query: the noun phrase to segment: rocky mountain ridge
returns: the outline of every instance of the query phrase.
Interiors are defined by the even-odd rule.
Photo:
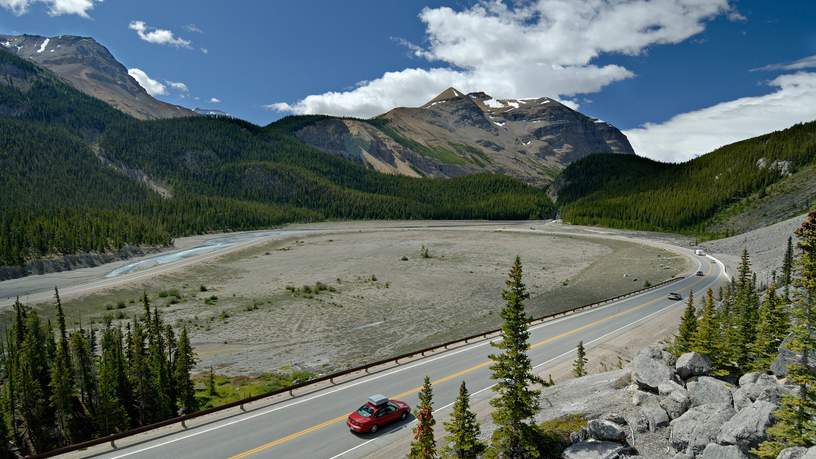
[[[463,93],[454,88],[449,88],[420,107],[399,107],[370,120],[326,117],[299,127],[292,133],[301,140],[324,151],[336,154],[366,165],[381,172],[411,176],[455,176],[484,171],[506,174],[537,186],[548,185],[569,163],[594,153],[633,154],[632,148],[625,136],[615,127],[603,121],[582,114],[551,98],[525,99],[495,99],[483,92]]]
[[[197,116],[195,112],[185,108],[160,101],[150,96],[106,48],[97,42],[93,38],[67,35],[48,37],[32,35],[0,35],[0,47],[49,70],[71,86],[86,94],[99,99],[120,110],[138,119],[156,119]]]

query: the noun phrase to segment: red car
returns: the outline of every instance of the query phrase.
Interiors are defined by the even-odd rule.
[[[394,400],[390,400],[385,396],[377,394],[370,397],[366,403],[358,409],[350,414],[347,420],[347,425],[352,432],[362,433],[366,432],[375,433],[381,428],[398,421],[405,420],[408,416],[410,412],[410,408],[405,402]]]

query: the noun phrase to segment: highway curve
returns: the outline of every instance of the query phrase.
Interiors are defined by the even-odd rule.
[[[286,400],[265,407],[185,430],[176,430],[160,437],[111,450],[109,444],[78,453],[84,457],[119,458],[287,458],[324,458],[376,456],[378,448],[410,433],[406,425],[396,425],[375,435],[357,435],[350,433],[345,424],[346,415],[361,404],[372,393],[383,393],[416,406],[419,388],[425,375],[430,376],[434,386],[434,402],[437,410],[446,408],[456,399],[460,382],[465,379],[472,394],[486,396],[491,386],[488,355],[494,350],[486,340],[431,356],[357,379]],[[692,276],[646,292],[592,309],[532,326],[529,355],[538,372],[543,372],[549,366],[569,358],[579,340],[588,345],[604,342],[647,321],[661,320],[661,316],[674,308],[682,307],[683,303],[667,300],[667,292],[699,291],[716,286],[726,279],[722,265],[711,257],[697,257],[685,249],[680,249],[697,263],[706,276]]]

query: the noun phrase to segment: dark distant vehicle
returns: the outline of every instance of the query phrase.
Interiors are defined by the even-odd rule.
[[[682,300],[682,296],[678,293],[674,292],[672,292],[668,294],[668,299],[671,300],[675,301]]]
[[[704,276],[704,275],[703,271],[700,270],[696,272],[696,276],[700,276],[700,277]]]
[[[410,408],[405,402],[394,400],[390,400],[382,395],[379,394],[370,396],[366,404],[350,414],[347,420],[347,425],[351,431],[359,433],[375,433],[381,428],[398,421],[405,420],[410,412]]]

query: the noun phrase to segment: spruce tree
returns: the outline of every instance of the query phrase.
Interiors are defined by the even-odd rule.
[[[793,250],[792,237],[788,236],[786,250],[783,261],[782,272],[782,285],[786,288],[786,292],[791,283],[792,279],[793,269],[793,259],[794,255]]]
[[[133,322],[131,341],[131,358],[128,364],[129,384],[133,392],[136,418],[134,419],[138,425],[143,425],[151,422],[156,419],[157,407],[157,389],[155,385],[156,379],[152,371],[146,346],[146,338],[143,326],[140,321]]]
[[[527,327],[530,320],[525,311],[524,301],[528,296],[522,277],[521,259],[517,256],[509,275],[503,295],[505,302],[501,315],[504,320],[500,340],[490,343],[501,352],[490,355],[492,376],[496,382],[493,389],[498,395],[490,402],[494,409],[492,415],[496,428],[492,437],[492,446],[499,457],[510,459],[536,458],[540,455],[535,444],[535,427],[532,419],[539,409],[540,391],[532,388],[532,384],[543,384],[542,380],[533,374],[531,361],[527,355],[529,347],[529,332]]]
[[[794,394],[783,397],[780,407],[773,413],[777,423],[767,429],[769,440],[761,444],[756,453],[762,457],[774,457],[783,449],[790,446],[813,446],[816,442],[816,378],[809,369],[810,356],[816,348],[816,304],[816,228],[816,212],[811,212],[804,223],[796,232],[800,240],[799,276],[796,281],[801,290],[798,294],[792,310],[793,318],[789,348],[800,356],[799,361],[789,365],[787,380],[789,384],[796,385],[798,390]]]
[[[414,436],[408,457],[411,459],[432,459],[436,458],[436,444],[434,436],[434,428],[435,422],[433,415],[432,397],[433,397],[431,382],[429,377],[425,376],[424,382],[421,390],[419,394],[419,403],[415,415],[417,419],[417,425],[413,430]]]
[[[777,284],[773,281],[768,289],[764,300],[760,308],[757,326],[756,339],[753,346],[752,365],[753,369],[759,371],[768,370],[773,360],[779,352],[779,346],[787,335],[790,323],[784,299],[776,295]]]
[[[573,364],[573,375],[577,378],[584,376],[587,374],[585,367],[589,360],[586,357],[586,353],[582,341],[579,341],[576,350],[576,358]]]
[[[217,397],[218,395],[217,387],[215,379],[214,371],[212,366],[210,366],[208,376],[208,393],[209,397]]]
[[[125,371],[126,365],[123,352],[121,331],[111,326],[110,321],[106,321],[101,340],[101,355],[99,359],[99,381],[98,400],[96,412],[96,423],[98,431],[103,435],[109,434],[124,430],[129,426],[129,414],[127,410],[129,399],[129,390],[126,384],[127,378]]]
[[[80,400],[86,411],[91,415],[95,415],[95,410],[97,391],[97,378],[94,357],[91,351],[88,338],[85,330],[81,329],[70,334],[70,345],[77,388],[79,389]]]
[[[720,363],[718,355],[718,351],[721,343],[720,327],[718,321],[718,316],[715,307],[713,297],[713,291],[708,288],[701,317],[697,323],[697,327],[692,339],[691,351],[697,352],[710,358],[714,362]]]
[[[197,402],[195,396],[195,388],[191,377],[191,373],[196,361],[196,357],[189,340],[188,332],[185,326],[180,335],[174,361],[174,379],[179,405],[185,414],[193,413],[197,408]]]
[[[54,414],[60,445],[67,445],[72,443],[73,433],[73,423],[77,416],[74,403],[74,390],[73,371],[67,335],[65,319],[58,290],[55,289],[56,313],[59,330],[59,342],[56,348],[53,364],[50,369],[50,386],[51,392],[50,403]]]
[[[443,451],[443,457],[461,459],[475,459],[481,455],[486,448],[485,444],[479,440],[480,428],[475,415],[470,409],[470,401],[466,383],[462,381],[459,391],[459,395],[454,404],[450,420],[444,424],[445,429],[449,435],[445,437],[448,444]]]
[[[756,275],[751,272],[750,258],[746,249],[744,249],[739,269],[739,276],[734,313],[734,327],[735,339],[729,346],[733,353],[733,364],[737,370],[747,370],[751,365],[752,348],[756,340],[756,326],[758,319],[758,296],[756,292]]]
[[[682,317],[677,336],[675,337],[673,349],[676,354],[681,354],[691,351],[692,341],[697,329],[697,317],[693,291],[689,291],[686,308]]]

